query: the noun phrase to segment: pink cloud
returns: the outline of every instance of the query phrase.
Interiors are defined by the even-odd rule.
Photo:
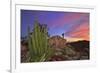
[[[56,26],[60,27],[65,25],[66,23],[69,24],[73,21],[80,19],[80,17],[87,15],[83,13],[70,13],[68,14],[70,15],[66,14],[63,16],[59,18],[56,18],[58,19],[51,22],[52,25],[50,26],[54,27],[58,27]]]
[[[85,22],[86,23],[81,24],[81,26],[77,28],[75,29],[77,30],[72,30],[74,31],[70,33],[71,38],[72,37],[81,38],[85,40],[89,40],[89,24]]]

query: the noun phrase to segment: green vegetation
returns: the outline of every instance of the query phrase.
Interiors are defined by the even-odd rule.
[[[48,43],[48,38],[47,40],[48,36],[47,29],[46,27],[41,27],[41,25],[36,21],[35,20],[34,28],[32,32],[32,34],[30,34],[30,27],[28,27],[28,41],[29,55],[29,60],[28,58],[29,62],[41,62],[46,61],[53,55],[53,51],[52,50],[54,49],[51,49]]]

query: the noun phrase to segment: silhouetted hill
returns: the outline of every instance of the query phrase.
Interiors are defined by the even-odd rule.
[[[71,45],[75,48],[89,48],[89,41],[83,40],[78,41],[74,42],[66,43]]]
[[[74,49],[75,51],[79,52],[84,55],[87,55],[89,58],[89,48],[90,50],[89,43],[91,42],[84,40],[82,40],[80,41],[67,43],[66,45],[71,45]]]

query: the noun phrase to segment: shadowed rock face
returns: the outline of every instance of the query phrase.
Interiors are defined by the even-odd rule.
[[[57,35],[57,36],[50,37],[49,40],[49,44],[51,48],[60,49],[67,47],[66,46],[66,40],[63,38]]]
[[[67,45],[71,45],[76,52],[80,55],[80,58],[78,58],[82,60],[83,59],[89,59],[90,52],[89,41],[83,40],[75,42],[67,43]]]

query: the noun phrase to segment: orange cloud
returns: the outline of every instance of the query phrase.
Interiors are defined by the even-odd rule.
[[[79,27],[75,29],[77,30],[72,30],[74,31],[70,33],[71,35],[71,37],[80,38],[85,40],[89,40],[89,24],[85,22],[86,23],[84,23]]]

